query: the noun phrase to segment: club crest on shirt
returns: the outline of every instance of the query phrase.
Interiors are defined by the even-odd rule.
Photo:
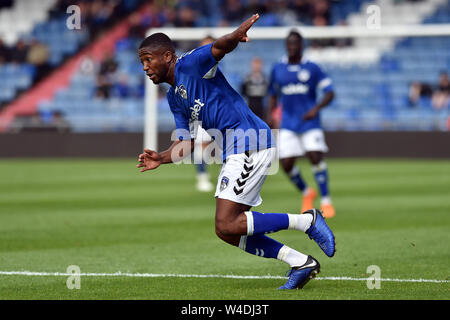
[[[309,80],[310,76],[310,74],[308,70],[300,70],[297,75],[297,76],[300,81],[305,82]]]
[[[178,93],[183,99],[187,99],[187,91],[183,84],[179,84],[181,85],[175,88],[175,92],[176,94]]]
[[[221,181],[220,186],[220,191],[222,191],[227,187],[229,182],[229,178],[225,176],[224,176]]]

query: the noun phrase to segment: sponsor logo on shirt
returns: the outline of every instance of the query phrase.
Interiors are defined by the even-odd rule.
[[[297,84],[291,83],[290,84],[286,85],[281,88],[282,93],[285,95],[304,94],[308,93],[309,87],[310,86],[300,83]]]
[[[191,115],[191,119],[194,120],[198,120],[199,114],[201,109],[204,105],[205,104],[201,102],[200,99],[196,99],[194,100],[195,104],[190,109],[192,110]]]

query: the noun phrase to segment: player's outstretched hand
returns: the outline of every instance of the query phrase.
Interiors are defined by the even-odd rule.
[[[238,41],[243,42],[247,42],[249,41],[249,37],[247,36],[247,32],[252,26],[259,18],[260,17],[259,14],[254,14],[240,25],[236,30],[236,32],[238,32],[240,40]]]
[[[142,168],[139,172],[144,172],[148,170],[152,170],[157,168],[160,166],[161,162],[161,158],[159,154],[155,151],[145,148],[143,153],[139,155],[138,159],[139,163],[136,168]]]

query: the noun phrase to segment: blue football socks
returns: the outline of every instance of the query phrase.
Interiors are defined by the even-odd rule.
[[[261,234],[275,232],[281,230],[288,229],[289,225],[289,218],[288,214],[284,213],[262,213],[254,211],[249,211],[245,213],[247,217],[247,235]]]
[[[313,173],[318,186],[322,197],[328,197],[329,193],[328,182],[329,178],[328,177],[328,173],[327,166],[325,162],[320,162],[319,164],[312,167]]]
[[[294,165],[294,166],[289,174],[289,176],[291,180],[298,189],[303,193],[307,190],[307,185],[305,181],[303,179],[297,166]]]
[[[266,258],[270,258],[277,259],[286,263],[290,265],[291,267],[304,265],[308,256],[283,244],[275,240],[264,235],[254,235],[252,236],[241,236],[239,244],[239,248],[251,254]]]
[[[277,213],[262,213],[254,211],[247,211],[245,213],[247,220],[247,236],[270,233],[275,232],[280,230],[291,229],[297,230],[305,232],[309,229],[312,221],[312,215],[308,214],[299,214]]]
[[[280,250],[283,246],[283,244],[262,234],[257,235],[249,236],[242,236],[239,244],[239,248],[251,254],[267,258],[277,258]]]

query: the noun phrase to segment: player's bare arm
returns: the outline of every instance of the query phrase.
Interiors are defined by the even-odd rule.
[[[233,32],[219,38],[215,41],[213,45],[211,50],[212,54],[217,61],[221,60],[226,54],[234,50],[240,42],[249,42],[249,37],[247,36],[247,32],[252,26],[259,18],[259,14],[255,14],[249,18],[245,21]]]
[[[267,123],[272,129],[276,129],[276,124],[273,118],[273,112],[276,108],[277,107],[278,99],[276,95],[270,95],[268,101],[267,117],[266,121]]]
[[[174,163],[181,160],[187,156],[193,151],[194,145],[194,140],[183,141],[181,140],[176,140],[167,150],[160,153],[146,148],[145,147],[144,152],[138,156],[139,165],[138,163],[137,168],[142,168],[139,172],[144,172],[149,170],[153,170],[157,168],[162,164]]]
[[[324,96],[321,101],[312,108],[303,116],[303,120],[309,120],[314,118],[318,115],[319,111],[331,103],[334,98],[334,93],[333,91],[329,91],[324,94]]]

